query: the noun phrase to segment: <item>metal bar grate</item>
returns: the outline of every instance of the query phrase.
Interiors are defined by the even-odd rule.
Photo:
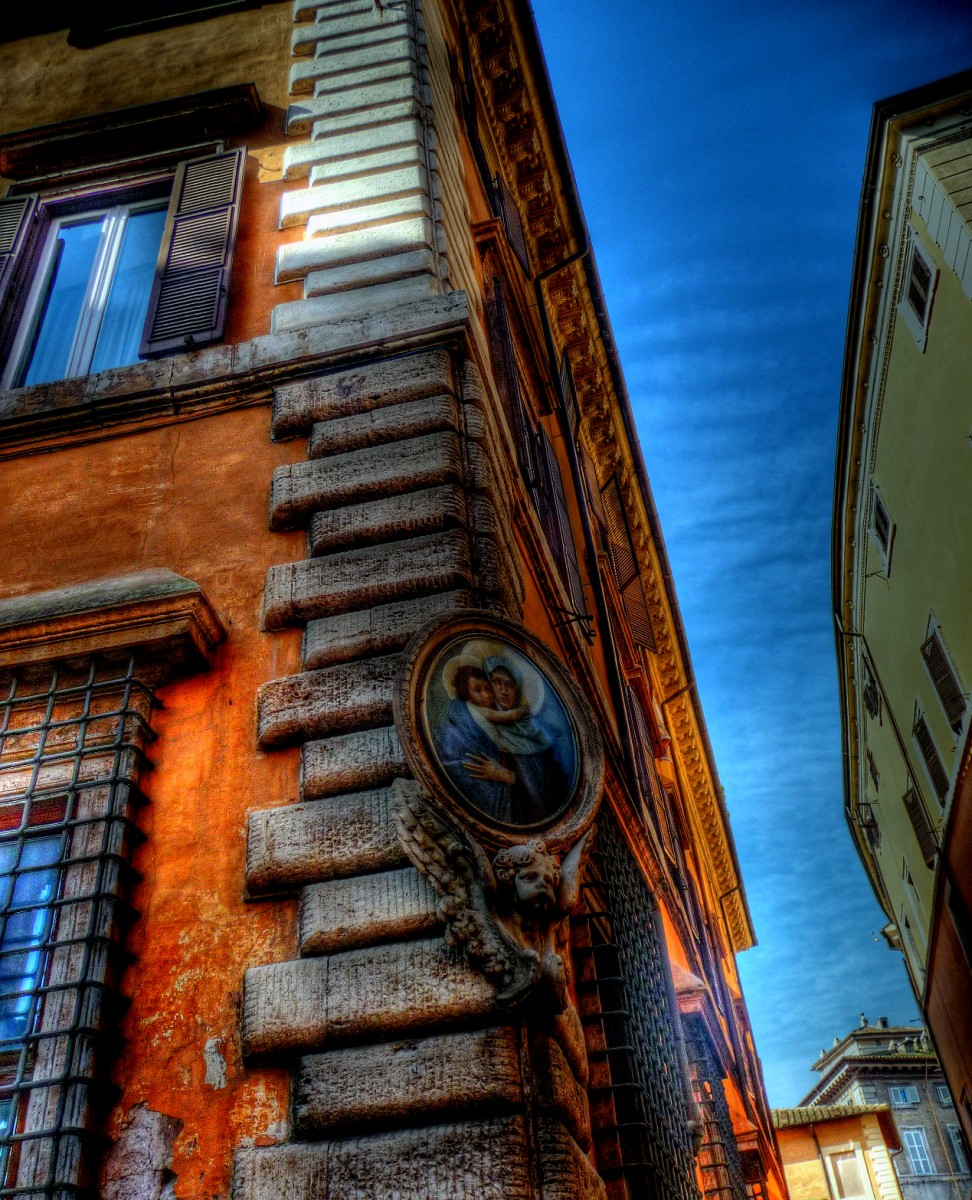
[[[64,1198],[90,1193],[99,1104],[98,1067],[104,1064],[103,1047],[114,1038],[113,987],[121,959],[121,936],[132,915],[124,900],[134,875],[129,863],[132,846],[140,839],[133,816],[144,799],[135,782],[144,764],[143,747],[153,738],[148,722],[155,698],[135,676],[135,661],[131,659],[50,666],[0,676],[0,1182],[0,1197],[25,1196]]]
[[[597,850],[591,855],[582,887],[582,911],[574,921],[572,933],[576,981],[591,1070],[589,1094],[597,1165],[612,1200],[698,1200],[694,1159],[679,1071],[676,1035],[671,1018],[665,974],[669,968],[656,931],[655,902],[614,818],[601,810]]]
[[[686,1042],[694,1093],[702,1118],[702,1142],[698,1155],[704,1197],[708,1200],[746,1200],[747,1194],[742,1163],[720,1074],[716,1066],[715,1058],[702,1032],[690,1025],[686,1032]]]

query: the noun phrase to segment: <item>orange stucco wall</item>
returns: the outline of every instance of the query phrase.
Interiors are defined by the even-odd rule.
[[[261,752],[256,748],[255,699],[260,683],[300,670],[300,632],[264,633],[258,628],[267,566],[299,558],[305,552],[303,534],[269,533],[266,508],[272,468],[302,455],[302,443],[271,444],[268,407],[253,407],[84,446],[7,461],[0,485],[4,594],[30,592],[152,567],[167,567],[201,585],[228,632],[211,671],[160,689],[163,706],[152,721],[159,738],[148,751],[156,767],[143,782],[150,803],[139,819],[147,839],[136,851],[134,865],[143,877],[131,898],[140,915],[126,943],[136,961],[121,985],[131,1001],[120,1031],[126,1045],[139,1049],[120,1057],[115,1073],[122,1092],[106,1131],[115,1135],[125,1115],[139,1102],[184,1122],[185,1131],[176,1141],[173,1165],[180,1197],[226,1194],[232,1147],[247,1138],[273,1137],[274,1126],[287,1117],[288,1083],[282,1071],[241,1069],[238,1041],[238,1005],[244,965],[294,958],[295,919],[290,903],[249,905],[244,898],[246,812],[288,802],[297,796],[298,751]]]

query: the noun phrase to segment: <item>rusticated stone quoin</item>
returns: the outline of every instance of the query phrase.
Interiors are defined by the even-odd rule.
[[[457,430],[459,423],[458,403],[452,395],[438,395],[393,406],[317,423],[312,428],[308,444],[308,458],[314,459],[447,430]]]
[[[328,953],[433,933],[441,923],[437,915],[435,894],[430,884],[413,867],[326,882],[304,888],[301,895],[298,939],[301,955]]]
[[[303,884],[403,866],[407,860],[396,835],[392,816],[390,791],[378,790],[344,795],[251,814],[248,826],[247,861],[247,887],[251,894],[290,891]]]
[[[308,430],[318,422],[403,404],[435,395],[454,392],[452,365],[448,351],[437,350],[390,358],[385,358],[275,389],[273,412],[273,431],[278,438],[295,436]]]
[[[390,723],[392,715],[392,695],[398,657],[390,656],[334,666],[306,672],[263,685],[258,696],[258,735],[261,746],[269,747],[307,740],[329,733],[337,733]]]
[[[483,1115],[517,1106],[522,1102],[518,1042],[515,1028],[508,1027],[338,1050],[301,1059],[294,1078],[294,1132],[301,1137],[316,1137],[351,1123],[365,1126],[372,1122],[418,1124],[443,1116]]]
[[[379,604],[472,586],[474,575],[468,540],[462,531],[446,531],[383,546],[374,546],[335,553],[324,558],[282,565],[268,570],[264,606],[264,624],[269,630],[304,623],[315,618],[372,607]]]
[[[412,536],[431,534],[447,528],[465,525],[467,515],[465,494],[459,486],[451,485],[372,501],[362,504],[315,513],[311,520],[308,535],[308,547],[313,556],[357,545],[396,541]]]
[[[441,1197],[451,1200],[537,1200],[530,1172],[526,1126],[523,1118],[515,1117],[394,1131],[363,1137],[237,1151],[233,1184],[235,1200],[385,1200],[425,1200]],[[567,1194],[544,1193],[544,1200],[568,1200]]]
[[[302,748],[302,795],[307,800],[385,786],[395,778],[409,775],[408,768],[395,728],[388,726],[307,742]]]
[[[245,974],[242,1029],[245,1054],[256,1056],[312,1051],[368,1036],[377,1039],[434,1031],[485,1018],[495,1011],[495,990],[481,973],[467,966],[447,949],[440,938],[369,947],[331,955],[250,968]]]
[[[370,655],[385,655],[402,649],[414,633],[426,622],[445,613],[475,607],[475,599],[471,591],[459,591],[389,604],[311,621],[306,626],[304,645],[304,664],[307,669],[319,668],[338,662],[346,662]]]

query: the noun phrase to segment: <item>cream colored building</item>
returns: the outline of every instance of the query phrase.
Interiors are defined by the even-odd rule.
[[[966,793],[972,664],[972,535],[968,520],[972,497],[972,71],[877,104],[870,133],[853,276],[838,439],[833,542],[833,591],[845,759],[845,810],[858,850],[888,921],[884,933],[903,958],[967,1131],[970,1135],[970,969],[972,889],[964,868],[972,842]]]
[[[902,1148],[888,1106],[863,1104],[800,1107],[773,1110],[773,1117],[791,1200],[902,1200],[891,1157]]]

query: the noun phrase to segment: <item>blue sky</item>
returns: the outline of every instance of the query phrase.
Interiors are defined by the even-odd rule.
[[[829,526],[840,373],[857,210],[872,103],[972,65],[972,13],[968,3],[774,2],[603,0],[533,0],[538,22],[668,546],[720,775],[726,792],[760,946],[740,956],[740,966],[772,1105],[794,1105],[816,1078],[808,1068],[820,1049],[854,1025],[861,1011],[905,1024],[918,1014],[900,958],[873,936],[883,923],[843,823],[838,709],[829,595]]]

